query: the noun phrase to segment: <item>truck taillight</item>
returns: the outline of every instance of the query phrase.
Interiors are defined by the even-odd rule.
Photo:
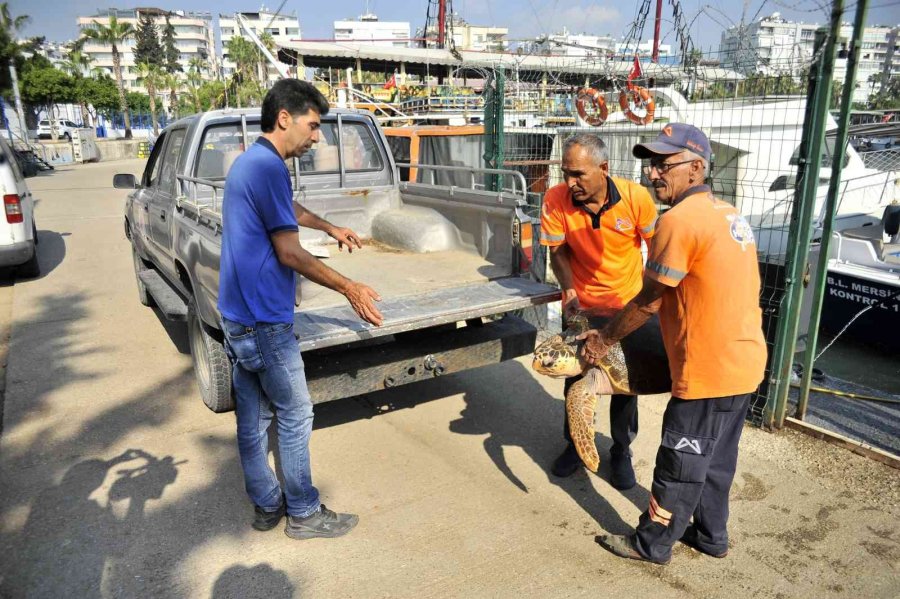
[[[23,215],[19,196],[16,194],[8,194],[3,196],[7,222],[11,224],[19,223],[23,223]]]
[[[526,272],[530,270],[533,257],[533,236],[532,225],[530,222],[516,221],[514,229],[514,241],[519,245],[520,251],[520,272]]]

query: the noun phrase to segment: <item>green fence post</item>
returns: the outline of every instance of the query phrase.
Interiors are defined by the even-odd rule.
[[[828,255],[838,197],[844,158],[848,139],[848,130],[861,46],[867,8],[868,0],[858,0],[852,37],[848,50],[847,65],[832,161],[832,172],[826,199],[825,212],[820,245],[820,253],[816,273],[816,282],[813,292],[807,345],[803,363],[803,374],[795,417],[801,419],[805,418],[818,339],[818,330],[827,279]]]
[[[771,363],[769,392],[764,417],[764,425],[783,427],[787,406],[787,401],[803,296],[802,283],[808,258],[812,229],[812,218],[815,204],[833,74],[836,42],[840,29],[843,0],[835,0],[832,9],[830,28],[817,30],[814,51],[817,58],[809,74],[806,116],[798,170],[798,185],[792,210],[785,265],[785,292],[781,304],[773,358]]]
[[[484,121],[485,151],[483,156],[486,168],[492,168],[496,169],[503,168],[505,144],[504,135],[504,111],[505,75],[503,69],[498,69],[493,72],[493,82],[488,82],[485,88],[485,112]],[[490,191],[500,191],[502,187],[502,177],[498,175],[488,176]]]

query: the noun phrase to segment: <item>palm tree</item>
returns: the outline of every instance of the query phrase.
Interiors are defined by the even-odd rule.
[[[16,38],[17,32],[28,23],[30,17],[26,15],[20,15],[16,17],[11,16],[7,2],[1,2],[0,7],[0,87],[5,91],[12,87],[12,80],[9,67],[21,59],[22,49]],[[4,104],[0,102],[0,124],[6,120]],[[26,126],[22,122],[22,127]]]
[[[195,112],[201,112],[201,104],[199,90],[202,83],[202,74],[206,69],[206,63],[199,57],[195,56],[190,59],[186,76],[187,83],[190,91],[191,99]]]
[[[261,51],[258,51],[259,57],[259,79],[260,83],[264,88],[267,87],[269,69],[268,60]],[[275,56],[277,51],[277,46],[272,35],[267,32],[265,32],[258,36],[260,40],[267,50]]]
[[[83,52],[83,44],[76,41],[69,48],[68,59],[63,61],[60,65],[61,69],[74,77],[79,79],[94,74],[95,69],[90,68],[93,61],[91,56]],[[83,100],[79,102],[83,125],[87,126],[89,122],[87,106]]]
[[[165,75],[159,66],[147,63],[138,63],[138,73],[139,79],[147,90],[149,97],[152,125],[155,137],[159,135],[156,100],[156,96],[157,90],[165,84],[164,79]]]
[[[104,25],[95,20],[90,28],[83,30],[83,37],[111,47],[115,76],[119,94],[120,110],[124,113],[125,125],[125,139],[132,139],[131,122],[127,104],[121,70],[121,59],[118,48],[119,44],[134,36],[135,32],[133,25],[129,23],[119,23],[115,15],[109,17],[109,25]]]
[[[174,118],[177,114],[178,99],[177,92],[182,86],[182,82],[177,73],[171,72],[163,72],[161,82],[164,87],[169,90],[169,114],[170,118]]]

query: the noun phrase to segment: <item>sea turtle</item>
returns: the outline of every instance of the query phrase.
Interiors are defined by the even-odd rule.
[[[570,387],[565,399],[567,416],[573,443],[584,464],[593,472],[597,471],[600,461],[594,438],[594,415],[598,396],[612,393],[635,395],[665,393],[672,389],[668,362],[662,342],[658,319],[655,315],[643,326],[614,345],[596,367],[589,366],[580,355],[581,342],[575,338],[590,329],[599,329],[611,318],[611,314],[588,310],[583,310],[567,320],[567,329],[543,343],[535,349],[532,368],[539,373],[556,378],[583,377]]]

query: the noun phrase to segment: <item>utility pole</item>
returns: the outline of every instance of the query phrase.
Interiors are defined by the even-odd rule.
[[[656,7],[656,11],[654,29],[654,37],[651,61],[654,63],[659,63],[659,48],[660,34],[662,10],[662,0],[657,0]],[[637,41],[639,47],[640,42],[639,38]]]
[[[11,60],[9,66],[13,91],[15,104],[19,125],[19,132],[21,140],[27,144],[27,126],[25,121],[24,114],[18,82],[17,73],[14,63]]]

